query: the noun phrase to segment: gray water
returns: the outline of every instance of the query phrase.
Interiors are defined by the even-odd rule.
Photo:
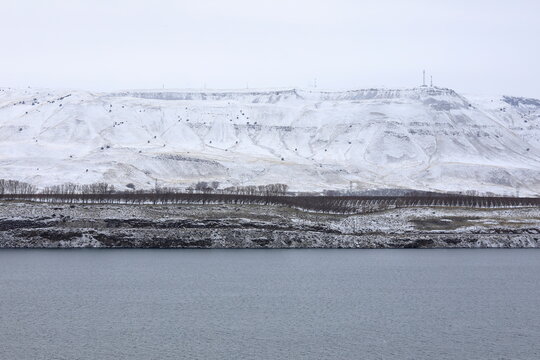
[[[72,250],[2,250],[0,254],[0,359],[540,359],[540,251],[529,250]]]

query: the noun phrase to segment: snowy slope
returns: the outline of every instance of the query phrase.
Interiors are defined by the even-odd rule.
[[[184,187],[201,180],[218,180],[224,185],[244,185],[283,182],[295,190],[347,189],[398,188],[463,191],[474,190],[523,195],[540,193],[540,104],[538,100],[507,97],[492,98],[464,97],[449,89],[423,87],[402,90],[372,89],[336,92],[298,89],[214,91],[141,90],[112,93],[0,88],[0,177],[28,181],[41,186],[66,182],[87,183],[106,180],[122,189],[130,182],[138,188],[148,188],[158,184]]]

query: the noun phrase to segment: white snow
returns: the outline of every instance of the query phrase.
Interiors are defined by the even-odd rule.
[[[464,97],[451,90],[427,87],[410,89],[373,89],[346,91],[331,91],[287,89],[242,90],[144,90],[103,93],[61,90],[0,88],[0,178],[18,179],[42,186],[66,182],[87,183],[106,180],[121,189],[133,182],[137,188],[152,188],[157,181],[159,185],[184,187],[201,180],[218,180],[225,186],[276,183],[287,183],[294,191],[318,191],[325,189],[348,189],[351,184],[356,188],[405,188],[458,191],[474,190],[504,194],[532,195],[540,193],[540,106],[507,103],[500,97]]]

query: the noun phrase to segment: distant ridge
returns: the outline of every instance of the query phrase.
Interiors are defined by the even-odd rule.
[[[476,191],[507,195],[540,195],[540,100],[507,96],[493,97],[465,97],[450,89],[426,86],[406,89],[363,89],[338,91],[292,88],[274,89],[204,90],[129,90],[113,92],[98,92],[0,88],[0,178],[21,180],[44,186],[66,182],[87,183],[105,180],[120,189],[130,183],[138,189],[149,188],[156,185],[186,187],[198,181],[219,181],[223,186],[286,183],[294,191],[394,189],[399,188],[426,191]]]

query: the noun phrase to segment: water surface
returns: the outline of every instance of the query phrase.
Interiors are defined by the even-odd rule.
[[[493,250],[0,250],[0,359],[540,359],[540,250]]]

